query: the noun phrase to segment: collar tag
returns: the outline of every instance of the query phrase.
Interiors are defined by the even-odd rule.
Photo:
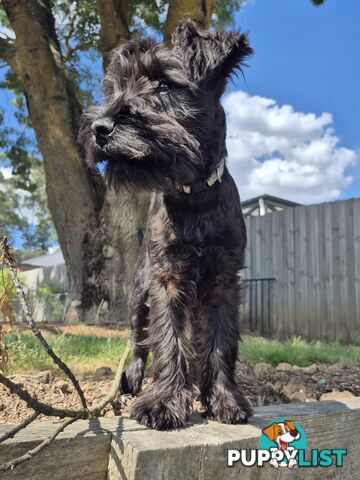
[[[225,163],[225,159],[223,159],[213,172],[210,177],[209,177],[204,181],[200,181],[193,184],[192,186],[188,185],[182,185],[182,191],[187,194],[195,193],[195,194],[205,190],[212,187],[217,181],[220,183],[222,182],[222,177],[224,173]]]

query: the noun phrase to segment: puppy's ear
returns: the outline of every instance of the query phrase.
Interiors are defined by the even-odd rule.
[[[285,426],[286,424],[290,429],[291,430],[297,430],[295,425],[294,421],[291,421],[285,420],[284,424],[285,422]]]
[[[278,432],[278,428],[277,424],[274,423],[269,426],[263,429],[262,432],[263,433],[272,441],[275,441]]]
[[[214,89],[215,93],[219,96],[223,93],[226,85],[226,81],[236,68],[241,69],[245,58],[251,55],[253,51],[249,44],[248,37],[246,34],[238,32],[210,32],[198,30],[192,21],[185,21],[178,25],[172,37],[172,42],[174,47],[174,51],[180,56],[186,68],[191,81],[199,84],[206,83]]]

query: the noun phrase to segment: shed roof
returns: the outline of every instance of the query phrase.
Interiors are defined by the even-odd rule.
[[[41,267],[49,267],[57,265],[64,264],[65,262],[61,249],[56,249],[53,253],[49,253],[44,255],[29,259],[23,261],[20,265],[21,268],[25,268],[34,267],[32,268]]]

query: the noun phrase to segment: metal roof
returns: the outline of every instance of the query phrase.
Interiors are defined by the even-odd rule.
[[[259,199],[268,200],[268,201],[277,203],[282,204],[288,206],[298,206],[302,205],[302,204],[278,197],[273,196],[266,194],[260,196],[249,199],[241,202],[243,207],[250,205],[254,203],[258,203]]]
[[[30,259],[24,260],[20,266],[23,267],[29,266],[34,267],[49,267],[57,265],[64,264],[65,263],[63,255],[61,249],[57,249],[52,253],[47,254]]]

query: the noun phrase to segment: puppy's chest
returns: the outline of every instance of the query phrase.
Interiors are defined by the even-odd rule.
[[[149,218],[147,237],[148,249],[152,264],[155,269],[166,270],[168,274],[172,272],[184,274],[193,281],[198,280],[213,270],[221,270],[232,256],[232,263],[237,263],[233,257],[237,255],[240,243],[236,235],[236,230],[226,215],[181,215],[176,211],[172,212],[165,208],[154,209]]]
[[[158,271],[166,272],[170,277],[175,274],[196,282],[200,281],[204,277],[215,274],[225,268],[227,264],[236,254],[235,250],[228,247],[227,243],[220,238],[209,238],[203,242],[190,242],[185,240],[183,236],[180,237],[172,234],[165,238],[151,238],[149,244],[149,254],[153,268]]]
[[[230,222],[224,220],[224,216],[220,215],[171,215],[164,209],[149,218],[149,239],[154,246],[157,245],[164,248],[176,246],[186,248],[190,248],[198,257],[202,256],[205,249],[223,246],[232,241],[232,230]]]

